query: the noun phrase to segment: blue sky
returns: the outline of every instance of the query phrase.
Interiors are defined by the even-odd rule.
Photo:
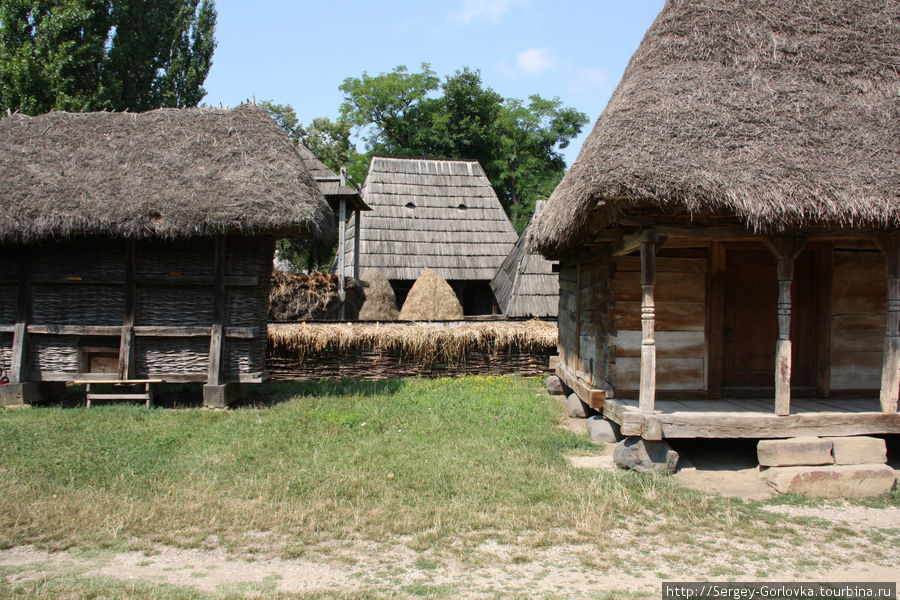
[[[467,66],[480,69],[484,84],[504,96],[525,99],[534,92],[545,97],[558,96],[564,103],[588,114],[590,121],[584,132],[564,151],[568,165],[574,160],[588,132],[606,104],[643,35],[661,9],[664,0],[445,0],[440,2],[398,0],[322,2],[279,0],[216,0],[218,19],[213,65],[205,85],[208,93],[203,102],[215,106],[233,106],[252,98],[291,104],[304,124],[321,115],[336,119],[343,97],[338,87],[346,77],[386,72],[401,64],[417,71],[421,62],[428,62],[441,78]]]

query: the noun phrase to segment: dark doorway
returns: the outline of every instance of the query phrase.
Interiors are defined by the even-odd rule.
[[[750,248],[726,248],[723,361],[722,380],[723,387],[732,389],[769,390],[774,389],[775,351],[778,331],[777,316],[778,287],[775,258],[766,247]],[[792,387],[801,392],[811,390],[815,384],[814,358],[817,339],[815,312],[815,252],[806,250],[795,259],[792,292],[791,336],[792,344]]]

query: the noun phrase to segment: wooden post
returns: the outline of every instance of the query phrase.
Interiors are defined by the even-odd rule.
[[[640,250],[641,264],[641,280],[642,294],[641,315],[642,333],[639,405],[640,412],[646,414],[653,414],[655,407],[656,375],[656,349],[654,336],[655,328],[655,305],[654,294],[655,268],[658,234],[653,230],[645,230],[641,236]]]
[[[17,304],[17,317],[14,330],[10,370],[8,374],[9,384],[16,384],[22,383],[27,374],[28,367],[27,363],[28,353],[27,326],[31,317],[31,284],[30,279],[32,263],[31,249],[23,247],[20,259]]]
[[[894,236],[879,244],[885,254],[887,286],[887,306],[886,329],[884,345],[882,379],[881,383],[880,398],[881,409],[883,413],[894,414],[898,412],[898,394],[900,394],[900,237]]]
[[[581,263],[579,262],[576,269],[576,284],[575,307],[575,373],[581,373],[581,355],[580,351],[581,333],[581,289],[582,267]]]
[[[726,250],[722,243],[712,242],[710,249],[709,301],[708,332],[708,362],[707,393],[710,398],[721,398],[724,361],[724,330]]]
[[[339,320],[345,320],[345,248],[346,226],[346,197],[341,196],[339,204],[338,240],[337,259],[338,289],[340,305],[339,306]],[[342,172],[341,180],[342,188],[345,183],[344,177]]]
[[[816,253],[816,271],[815,275],[816,295],[816,301],[817,343],[815,365],[816,371],[816,393],[819,398],[826,398],[830,397],[831,359],[832,307],[834,262],[834,246],[832,242],[827,242]]]
[[[791,289],[794,261],[805,243],[805,238],[769,238],[764,241],[777,259],[777,275],[779,291],[777,303],[778,337],[776,344],[775,383],[775,413],[780,416],[786,416],[790,414],[792,347],[790,336],[791,316],[792,308]]]
[[[120,341],[119,359],[117,371],[117,378],[122,379],[135,379],[135,361],[134,332],[136,301],[136,286],[135,282],[136,262],[136,242],[128,239],[125,250],[125,280],[124,293],[125,311]]]
[[[215,240],[214,279],[214,312],[213,323],[211,327],[210,345],[207,386],[218,386],[223,384],[225,371],[224,356],[223,324],[225,317],[225,288],[224,284],[226,249],[224,236],[217,236]]]
[[[354,213],[354,236],[353,259],[353,277],[358,280],[360,277],[360,236],[361,214],[361,210],[357,209]]]

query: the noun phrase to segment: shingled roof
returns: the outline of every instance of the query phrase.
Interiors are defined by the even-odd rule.
[[[360,192],[352,183],[342,182],[342,178],[329,168],[301,143],[296,146],[296,150],[302,159],[307,169],[313,177],[322,193],[331,206],[336,209],[341,198],[345,198],[349,210],[371,210],[362,200]]]
[[[491,280],[516,241],[517,236],[480,164],[475,160],[373,157],[363,192],[363,199],[373,210],[361,214],[360,249],[361,270],[379,269],[391,280],[416,280],[426,266],[448,280]],[[348,243],[346,260],[348,267],[353,265],[353,243]],[[352,225],[348,232],[348,240],[353,236]]]
[[[68,238],[81,235],[104,235],[129,238],[206,236],[224,233],[306,235],[330,242],[336,235],[333,215],[286,134],[261,108],[245,105],[232,109],[164,109],[141,113],[75,113],[55,112],[33,117],[11,115],[0,122],[0,242],[31,242],[48,238]]]
[[[532,243],[546,253],[555,254],[580,242],[590,229],[615,223],[616,214],[629,206],[655,206],[665,211],[738,216],[753,230],[771,232],[814,223],[835,227],[897,228],[900,218],[900,2],[879,0],[770,0],[735,2],[728,0],[669,0],[637,49],[619,85],[573,165],[551,197],[548,207],[532,229]]]
[[[537,254],[528,251],[526,245],[529,229],[546,205],[546,201],[538,201],[528,228],[521,235],[490,284],[500,308],[504,315],[511,318],[534,317],[556,317],[558,313],[559,293],[557,273],[552,272],[554,263]]]

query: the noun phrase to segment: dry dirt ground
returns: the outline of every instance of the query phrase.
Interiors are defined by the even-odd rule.
[[[660,582],[709,580],[900,581],[900,509],[831,503],[819,506],[765,505],[761,509],[786,515],[804,542],[788,544],[762,539],[723,539],[710,532],[699,531],[687,539],[639,537],[630,533],[628,524],[611,532],[608,541],[579,544],[540,544],[524,535],[510,542],[509,532],[489,532],[449,543],[451,549],[418,551],[413,539],[394,539],[381,542],[348,539],[310,546],[301,557],[285,558],[261,535],[258,553],[231,555],[211,542],[208,549],[186,549],[158,546],[149,551],[77,550],[52,553],[26,546],[0,550],[0,574],[12,583],[46,578],[101,577],[127,581],[138,580],[193,588],[216,595],[228,593],[251,597],[277,592],[335,595],[372,593],[373,597],[506,598],[659,598]],[[680,449],[692,463],[676,475],[686,486],[747,499],[762,499],[770,494],[740,452],[713,460],[691,457],[689,446]],[[569,458],[576,467],[599,469],[612,468],[611,445],[603,456]],[[870,546],[874,538],[885,544],[873,560]],[[584,422],[572,421],[564,425],[582,431]],[[665,532],[664,519],[660,520],[660,531]]]

